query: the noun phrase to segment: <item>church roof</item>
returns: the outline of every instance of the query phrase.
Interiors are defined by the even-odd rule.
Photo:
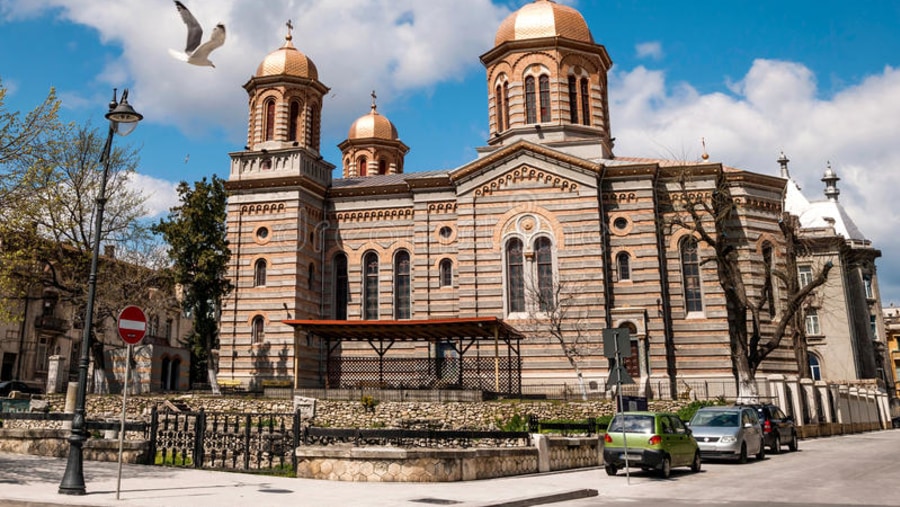
[[[811,202],[805,197],[796,181],[790,178],[786,186],[785,201],[785,211],[795,215],[799,217],[801,228],[820,228],[833,227],[837,234],[849,240],[866,241],[866,237],[859,229],[841,204],[836,200],[826,200]]]
[[[582,15],[576,10],[568,6],[558,4],[550,0],[536,0],[534,3],[527,4],[507,17],[501,24],[495,36],[495,47],[505,42],[548,37],[561,37],[588,43],[594,43],[592,35]]]

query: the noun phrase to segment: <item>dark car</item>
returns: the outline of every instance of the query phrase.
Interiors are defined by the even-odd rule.
[[[42,390],[31,386],[23,382],[14,380],[7,381],[0,381],[0,397],[8,397],[12,391],[17,391],[26,394],[42,394]]]
[[[782,446],[787,445],[788,449],[793,452],[798,450],[798,438],[793,418],[787,415],[776,405],[769,403],[751,405],[757,412],[763,428],[764,440],[766,445],[774,455],[781,452]]]

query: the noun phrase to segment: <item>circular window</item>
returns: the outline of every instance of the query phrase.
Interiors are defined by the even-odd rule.
[[[440,228],[439,233],[440,237],[444,239],[449,239],[452,235],[452,228],[448,226],[444,226]]]
[[[628,226],[628,220],[623,217],[619,217],[614,220],[613,224],[615,228],[619,230],[623,230],[627,228]]]
[[[258,239],[263,240],[265,240],[268,236],[269,232],[268,228],[264,227],[260,227],[259,229],[258,227],[256,234]]]

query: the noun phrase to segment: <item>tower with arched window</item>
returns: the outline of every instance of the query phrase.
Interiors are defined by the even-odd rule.
[[[338,145],[342,153],[343,178],[349,178],[403,173],[404,155],[410,150],[399,138],[398,132],[393,123],[377,111],[376,96],[373,90],[372,97],[372,103],[370,112],[354,121],[349,130],[347,139]]]

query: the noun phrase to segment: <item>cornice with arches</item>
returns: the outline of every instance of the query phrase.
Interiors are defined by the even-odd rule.
[[[514,60],[511,65],[512,69],[511,74],[519,76],[523,82],[526,76],[526,72],[531,65],[538,64],[545,68],[549,74],[552,74],[551,66],[546,65],[552,63],[552,68],[558,67],[560,62],[557,56],[543,51],[535,51],[523,54]]]
[[[388,220],[411,219],[414,217],[414,210],[411,208],[397,208],[378,210],[373,210],[346,212],[335,213],[335,217],[338,222],[367,222]]]
[[[457,201],[445,201],[447,202],[435,203],[429,203],[427,209],[429,214],[456,213],[458,205]]]
[[[515,183],[522,181],[531,181],[542,182],[553,188],[557,188],[562,192],[578,192],[579,184],[571,179],[563,177],[551,172],[531,167],[524,164],[517,168],[507,172],[480,186],[475,192],[476,197],[490,195],[504,187],[509,188]]]
[[[276,213],[282,213],[286,211],[286,206],[284,202],[277,202],[249,204],[240,205],[240,214],[245,215]]]

